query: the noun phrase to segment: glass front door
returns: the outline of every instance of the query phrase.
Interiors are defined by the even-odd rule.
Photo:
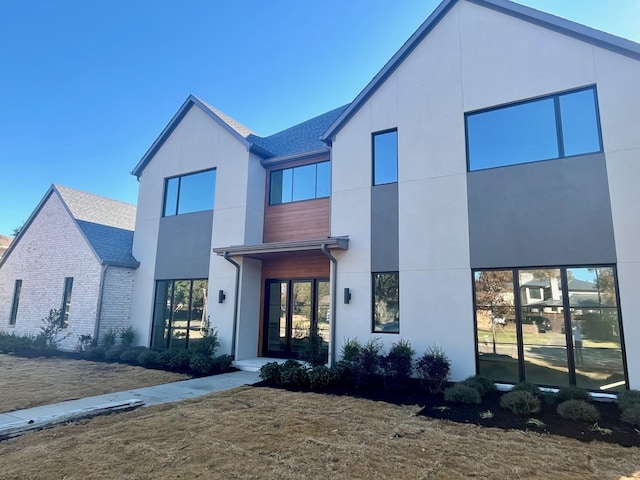
[[[265,327],[265,356],[285,358],[308,359],[312,355],[318,355],[326,357],[328,351],[329,331],[329,281],[322,279],[299,280],[267,280],[266,284]]]

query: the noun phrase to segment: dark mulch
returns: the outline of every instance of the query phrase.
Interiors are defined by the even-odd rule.
[[[335,395],[346,395],[378,401],[382,401],[399,405],[419,405],[424,407],[417,415],[460,423],[465,423],[508,430],[513,429],[558,435],[587,442],[594,440],[621,445],[627,447],[640,446],[640,430],[620,421],[620,411],[616,402],[592,402],[602,416],[597,424],[600,428],[610,430],[610,433],[604,433],[596,429],[592,423],[577,422],[563,419],[556,412],[557,405],[542,401],[541,412],[528,417],[521,417],[508,410],[501,408],[499,404],[503,392],[493,392],[485,396],[481,405],[454,404],[445,402],[443,394],[428,394],[418,387],[418,382],[412,382],[410,386],[402,390],[385,390],[380,384],[367,388],[357,388],[349,385],[320,392]],[[544,426],[538,426],[534,423],[528,423],[532,418],[541,421]],[[305,392],[312,391],[305,388],[290,388],[290,390]],[[261,382],[255,386],[275,386],[266,382]],[[490,411],[493,416],[485,415],[480,414]]]

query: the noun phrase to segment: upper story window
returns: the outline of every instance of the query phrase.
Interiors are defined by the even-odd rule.
[[[329,197],[330,193],[330,161],[325,161],[319,163],[311,164],[274,171],[270,173],[270,181],[269,204],[272,205],[312,199]]]
[[[466,114],[466,123],[468,165],[469,171],[561,158],[577,155],[601,152],[602,147],[595,86],[497,108]]]
[[[62,303],[60,317],[60,326],[64,328],[68,325],[71,303],[71,299],[73,284],[73,277],[66,277],[64,284],[64,290]]]
[[[22,284],[22,279],[17,279],[19,280],[15,280],[13,300],[11,310],[9,322],[10,325],[15,325],[17,317],[18,310]]]
[[[165,179],[165,190],[163,216],[169,216],[195,212],[208,210],[212,210],[214,205],[216,178],[216,169]]]
[[[397,141],[397,130],[393,130],[379,133],[374,133],[372,138],[373,144],[373,185],[378,185],[398,182],[398,164]]]

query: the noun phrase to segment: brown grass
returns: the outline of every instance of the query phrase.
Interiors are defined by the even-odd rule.
[[[28,435],[0,444],[3,479],[170,479],[248,478],[263,479],[356,479],[411,479],[475,477],[497,479],[609,479],[640,478],[640,448],[628,448],[597,442],[588,444],[566,438],[456,424],[416,416],[419,407],[403,407],[361,399],[308,393],[296,393],[266,388],[244,387],[192,400],[98,418]]]
[[[29,359],[0,354],[0,412],[22,409],[78,398],[172,382],[189,378],[185,375],[124,365],[57,358],[47,358]]]

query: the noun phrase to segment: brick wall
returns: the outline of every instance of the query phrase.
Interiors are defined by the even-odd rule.
[[[65,277],[74,277],[68,328],[69,337],[59,345],[62,350],[74,350],[79,335],[93,335],[94,331],[101,274],[101,265],[58,196],[54,191],[0,268],[0,330],[21,335],[37,335],[42,325],[41,321],[51,309],[61,309]],[[22,287],[15,326],[9,324],[15,279],[22,279]]]
[[[108,267],[105,275],[98,338],[98,342],[104,333],[110,329],[119,329],[128,327],[130,324],[131,301],[133,286],[134,270],[126,268]],[[147,339],[139,338],[139,332],[137,332],[136,344],[148,345]]]

